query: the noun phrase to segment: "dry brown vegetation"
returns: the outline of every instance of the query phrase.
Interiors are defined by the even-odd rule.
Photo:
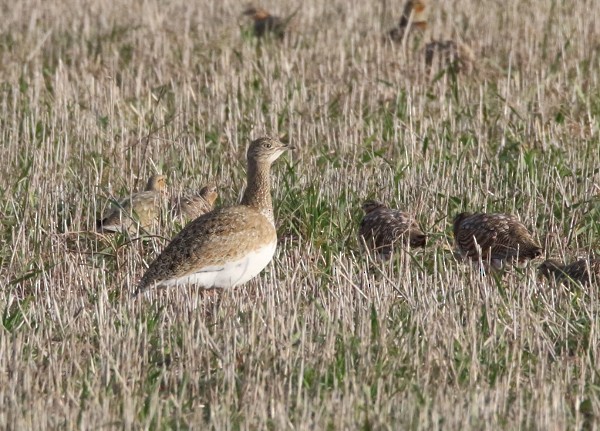
[[[536,429],[595,428],[600,412],[600,307],[598,286],[570,290],[536,278],[535,266],[485,278],[452,257],[449,221],[460,210],[513,212],[532,230],[549,255],[564,261],[600,252],[600,41],[600,2],[462,0],[435,3],[430,17],[431,38],[458,37],[470,45],[478,61],[470,75],[425,71],[421,41],[409,39],[403,47],[385,43],[381,37],[398,21],[401,1],[306,1],[294,18],[286,40],[257,43],[237,1],[22,0],[2,3],[0,26],[0,400],[0,427],[8,429],[80,428],[165,429]],[[210,180],[219,184],[220,204],[237,202],[244,184],[244,152],[249,139],[265,134],[284,135],[300,149],[275,168],[274,200],[281,243],[272,264],[257,279],[220,297],[185,289],[133,301],[128,294],[176,228],[166,224],[158,237],[106,237],[90,233],[109,198],[140,188],[151,173],[166,173],[173,190],[195,189]],[[425,250],[403,254],[385,267],[358,255],[356,229],[362,200],[372,196],[413,212],[430,239]],[[297,3],[286,0],[262,5],[282,17],[296,9]]]

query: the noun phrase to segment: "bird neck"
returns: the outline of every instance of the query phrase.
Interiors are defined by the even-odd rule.
[[[270,184],[270,165],[265,163],[258,163],[249,159],[248,163],[247,182],[247,186],[241,204],[258,210],[274,225],[274,220]]]

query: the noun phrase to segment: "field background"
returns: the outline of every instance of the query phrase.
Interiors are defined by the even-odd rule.
[[[537,0],[433,2],[428,39],[458,37],[470,44],[478,59],[471,75],[426,74],[421,41],[412,37],[404,48],[385,44],[381,37],[400,17],[402,1],[303,1],[285,42],[256,45],[241,14],[245,5],[232,1],[21,0],[0,2],[0,403],[1,429],[425,429],[597,429],[600,415],[600,331],[598,286],[568,290],[537,279],[534,266],[485,279],[452,257],[450,219],[461,210],[516,212],[552,257],[567,260],[600,252],[600,1]],[[101,237],[90,232],[110,198],[143,187],[148,174],[167,173],[173,194],[214,180],[220,188],[220,206],[238,201],[245,183],[245,150],[250,139],[266,134],[285,136],[298,149],[275,164],[273,191],[280,244],[273,262],[255,281],[220,297],[185,289],[134,301],[128,296],[147,266],[178,228],[167,223],[152,238]],[[400,255],[390,265],[377,265],[358,253],[356,233],[361,201],[373,196],[414,213],[430,237],[427,249]],[[300,4],[287,0],[262,4],[281,15],[291,12]]]

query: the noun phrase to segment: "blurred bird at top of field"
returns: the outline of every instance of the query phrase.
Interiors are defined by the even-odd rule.
[[[254,21],[253,32],[255,37],[261,38],[270,34],[279,39],[283,39],[287,27],[292,18],[296,15],[300,8],[297,8],[292,14],[285,18],[283,18],[271,14],[266,10],[262,8],[253,6],[248,6],[243,13],[244,16],[249,16]]]
[[[444,68],[450,68],[455,72],[471,73],[475,67],[476,57],[472,49],[464,42],[458,39],[437,40],[433,39],[425,45],[425,62],[429,73],[436,65]],[[398,25],[388,32],[387,36],[392,41],[397,43],[403,41],[416,30],[422,35],[428,28],[428,22],[430,6],[430,0],[408,0],[405,4],[403,12]]]
[[[568,284],[575,283],[579,283],[583,285],[594,284],[600,282],[600,258],[594,258],[586,259],[582,258],[575,261],[570,264],[562,264],[556,260],[552,259],[548,259],[541,264],[538,269],[540,275],[549,279],[553,279],[558,283]]]
[[[118,231],[133,234],[139,229],[147,229],[158,220],[160,214],[162,203],[166,190],[166,176],[162,175],[152,175],[148,181],[145,190],[141,192],[135,193],[119,201],[107,215],[107,216],[96,222],[96,227],[99,232],[106,232],[113,233]]]
[[[172,209],[173,217],[185,223],[201,216],[213,210],[215,202],[218,196],[217,185],[211,184],[201,188],[198,194],[190,195],[177,196],[172,199]]]
[[[526,265],[528,261],[542,255],[542,247],[537,243],[524,225],[514,215],[494,213],[480,213],[472,214],[464,211],[455,217],[453,223],[453,229],[456,249],[458,254],[464,259],[471,260],[475,265],[480,263],[486,266],[490,266],[495,269],[501,269],[508,264]]]
[[[389,260],[392,256],[395,248],[405,246],[410,243],[410,247],[424,247],[426,243],[426,235],[420,228],[417,223],[411,215],[405,212],[395,209],[388,208],[385,204],[375,200],[368,200],[363,203],[362,208],[365,214],[360,224],[358,238],[360,245],[368,251],[373,253],[382,260]]]
[[[429,11],[429,0],[407,0],[404,6],[403,12],[398,24],[388,32],[388,37],[394,42],[402,42],[405,37],[414,29],[421,31],[421,32],[427,29],[427,23]]]

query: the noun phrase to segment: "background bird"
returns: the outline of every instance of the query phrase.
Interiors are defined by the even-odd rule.
[[[255,37],[261,38],[269,34],[274,36],[279,39],[284,39],[286,28],[290,21],[299,9],[286,18],[282,18],[278,16],[272,15],[264,9],[258,7],[250,6],[244,10],[243,15],[248,16],[254,21],[253,32]]]
[[[428,6],[429,0],[408,0],[405,4],[402,15],[397,26],[390,30],[388,33],[390,39],[395,42],[401,42],[405,37],[405,33],[412,31],[413,29],[417,29],[423,32],[427,27],[427,21],[429,12],[429,8]]]
[[[162,202],[166,188],[166,176],[162,175],[154,175],[149,178],[145,191],[133,194],[127,198],[123,199],[109,212],[107,216],[96,222],[96,227],[99,232],[127,232],[131,234],[136,232],[140,229],[147,229],[158,220],[161,210]]]
[[[426,240],[426,236],[420,228],[412,216],[396,209],[391,209],[379,201],[373,200],[368,200],[363,203],[362,208],[365,214],[360,224],[359,231],[359,242],[370,251],[375,253],[381,260],[387,260],[391,258],[395,247],[401,247],[410,244],[411,247],[421,247],[425,246]]]
[[[217,186],[212,184],[203,187],[198,194],[179,196],[174,199],[172,204],[173,208],[173,218],[180,219],[183,223],[199,217],[213,210],[215,202],[218,196]]]
[[[456,249],[461,256],[474,262],[481,260],[484,264],[489,264],[496,269],[501,269],[506,264],[525,264],[529,260],[541,255],[543,249],[533,238],[526,228],[514,215],[494,213],[493,214],[483,213],[472,214],[464,212],[459,214],[454,218],[453,227]]]
[[[565,283],[576,282],[585,285],[592,283],[597,283],[600,279],[600,259],[597,258],[593,259],[581,259],[566,265],[552,259],[548,259],[541,264],[538,270],[541,275],[549,279],[553,279],[559,283]]]
[[[432,40],[425,45],[425,58],[426,68],[429,74],[439,69],[449,69],[456,73],[460,72],[470,74],[475,68],[477,58],[471,47],[459,38],[454,39],[438,40]],[[405,4],[403,12],[398,25],[388,32],[388,38],[394,42],[401,42],[416,31],[423,36],[428,27],[428,20],[431,7],[429,0],[408,0]]]
[[[135,295],[151,287],[166,287],[187,284],[194,284],[203,288],[230,288],[244,283],[260,273],[272,259],[276,248],[277,242],[270,188],[270,166],[282,154],[291,147],[271,138],[266,137],[255,140],[250,144],[247,154],[248,169],[247,174],[247,186],[240,205],[219,208],[192,221],[174,238],[150,266],[142,278]]]

